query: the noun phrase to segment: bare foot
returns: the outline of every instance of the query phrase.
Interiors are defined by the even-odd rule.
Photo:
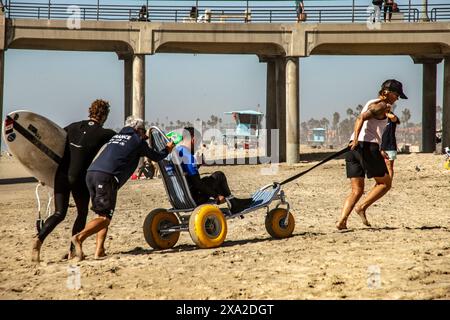
[[[82,246],[81,243],[78,238],[77,235],[74,235],[71,240],[75,248],[75,254],[77,258],[77,261],[81,261],[84,260],[84,255],[82,250]]]
[[[342,230],[347,229],[346,222],[347,221],[338,221],[340,222],[336,223],[336,227],[338,230]]]
[[[40,261],[40,251],[42,244],[42,242],[38,239],[40,238],[36,238],[36,240],[34,240],[32,248],[32,262],[37,263],[41,262]]]
[[[70,260],[76,257],[76,255],[75,251],[70,250],[69,252],[64,254],[61,258],[61,260]]]
[[[99,260],[105,259],[106,258],[106,254],[104,249],[99,249],[97,250],[96,250],[95,254],[94,259]]]
[[[363,210],[359,207],[355,207],[355,212],[359,215],[361,219],[363,224],[370,227],[372,225],[368,222],[365,212],[365,210]]]
[[[67,259],[70,260],[76,257],[77,256],[75,250],[72,251],[71,249],[67,255]]]

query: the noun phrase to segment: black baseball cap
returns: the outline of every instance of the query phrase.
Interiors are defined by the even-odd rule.
[[[401,82],[394,79],[388,79],[390,80],[386,80],[382,85],[382,90],[387,90],[393,92],[398,93],[400,98],[404,99],[408,99],[406,95],[405,95],[403,91],[403,87]]]

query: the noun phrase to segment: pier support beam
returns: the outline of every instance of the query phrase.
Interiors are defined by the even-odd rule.
[[[287,144],[286,135],[286,67],[286,61],[285,57],[280,57],[276,59],[276,75],[277,87],[276,91],[277,111],[277,127],[279,130],[279,162],[286,162],[286,148]]]
[[[0,113],[1,121],[3,122],[4,119],[3,114],[3,103],[4,83],[4,50],[0,50]],[[1,154],[1,148],[2,140],[0,137],[0,156]],[[0,125],[1,128],[3,126],[1,125]]]
[[[132,76],[133,79],[132,84],[132,94],[133,98],[132,107],[132,115],[139,118],[145,120],[145,55],[133,55]]]
[[[413,58],[415,63],[421,63],[423,67],[422,102],[422,141],[421,152],[430,153],[434,152],[436,148],[436,144],[435,140],[436,134],[436,103],[437,69],[437,64],[441,62],[443,59],[429,58]]]
[[[123,60],[124,66],[124,79],[123,77],[124,85],[124,119],[131,115],[132,115],[132,111],[133,91],[132,92],[133,84],[133,55],[129,53],[118,53],[119,60]]]
[[[286,68],[286,119],[287,117],[286,126],[286,134],[287,138],[286,153],[286,159],[288,164],[299,163],[299,145],[300,141],[299,132],[299,57],[291,57],[287,59]]]
[[[128,116],[132,115],[132,108],[133,90],[132,92],[133,84],[132,86],[133,78],[133,62],[132,57],[127,57],[124,61],[124,114],[125,120]]]
[[[267,133],[266,137],[267,141],[266,148],[266,156],[271,157],[272,144],[278,145],[278,141],[271,141],[271,134],[272,130],[277,129],[277,116],[276,85],[276,64],[274,59],[268,59],[267,63],[266,96],[266,129]]]
[[[450,56],[446,56],[444,61],[444,70],[443,75],[444,73],[443,86],[443,96],[442,117],[442,153],[445,147],[450,147]]]

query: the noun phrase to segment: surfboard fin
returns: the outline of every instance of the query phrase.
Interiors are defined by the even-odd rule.
[[[36,222],[36,228],[38,233],[40,233],[41,230],[43,226],[44,222],[44,220],[42,219],[37,219]]]

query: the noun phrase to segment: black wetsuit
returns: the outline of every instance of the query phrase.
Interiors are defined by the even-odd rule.
[[[54,188],[54,194],[55,212],[47,219],[38,235],[39,240],[43,242],[44,240],[65,217],[68,209],[70,195],[71,191],[76,205],[78,214],[73,226],[72,235],[79,233],[85,227],[88,211],[90,195],[86,183],[86,176],[87,170],[92,161],[102,146],[109,141],[111,137],[115,135],[115,131],[108,129],[104,129],[101,125],[94,121],[88,120],[76,122],[64,128],[67,132],[67,137],[64,155],[55,175]]]

